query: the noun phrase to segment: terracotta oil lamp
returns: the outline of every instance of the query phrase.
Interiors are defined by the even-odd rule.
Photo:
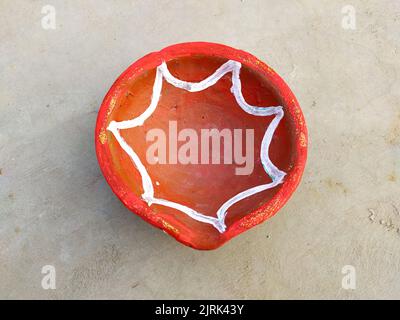
[[[95,134],[96,152],[102,172],[114,192],[127,208],[148,222],[169,234],[182,243],[197,249],[214,249],[234,237],[273,216],[286,202],[299,184],[305,165],[307,149],[307,131],[302,112],[294,95],[282,79],[267,65],[248,53],[224,45],[202,42],[177,44],[147,55],[134,63],[115,81],[102,102],[98,116]]]

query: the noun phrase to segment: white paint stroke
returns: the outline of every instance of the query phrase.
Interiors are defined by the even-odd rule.
[[[221,233],[226,231],[225,219],[229,208],[236,203],[248,197],[263,191],[274,187],[283,182],[283,179],[286,173],[280,170],[274,165],[269,157],[269,147],[274,133],[284,115],[283,106],[276,106],[262,107],[249,105],[245,100],[242,93],[240,76],[241,62],[230,60],[219,67],[212,75],[199,82],[188,82],[178,79],[172,75],[168,69],[167,64],[164,62],[157,67],[155,80],[150,104],[145,111],[139,116],[130,120],[120,121],[121,122],[111,121],[107,129],[111,131],[124,151],[128,154],[141,176],[144,193],[142,195],[143,200],[150,206],[156,204],[173,208],[182,212],[194,219],[201,222],[211,224]],[[272,182],[250,188],[239,193],[225,202],[217,211],[216,217],[207,216],[181,204],[164,199],[154,198],[154,189],[152,181],[145,167],[138,156],[131,147],[126,142],[120,134],[120,129],[127,129],[140,126],[151,116],[157,107],[161,94],[163,79],[175,87],[191,92],[196,92],[204,90],[215,84],[226,74],[232,72],[232,84],[231,91],[240,107],[246,112],[255,116],[268,116],[275,115],[264,135],[261,145],[260,155],[261,161],[265,171],[271,178]]]

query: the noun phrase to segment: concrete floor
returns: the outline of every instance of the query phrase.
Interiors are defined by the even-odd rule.
[[[256,1],[246,0],[214,1],[18,1],[0,0],[0,224],[0,298],[75,298],[257,298],[400,298],[400,78],[400,1],[331,1]],[[309,159],[302,183],[288,204],[274,218],[242,235],[217,251],[201,252],[185,247],[127,211],[110,190],[98,168],[94,147],[94,129],[97,112],[105,93],[119,74],[131,63],[147,53],[174,43],[197,40],[224,43],[251,52],[274,68],[289,84],[299,100],[307,120],[310,140]],[[41,9],[48,3],[56,8],[56,30],[43,30]],[[41,285],[43,265],[53,265],[56,269],[56,290],[44,290]],[[353,265],[356,271],[356,290],[342,289],[343,265]],[[356,30],[342,28],[343,6],[350,4],[355,8]]]

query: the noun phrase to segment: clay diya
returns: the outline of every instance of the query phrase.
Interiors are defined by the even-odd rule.
[[[284,205],[296,188],[300,180],[305,166],[307,147],[307,130],[301,110],[294,95],[282,79],[267,65],[248,53],[219,44],[197,42],[173,45],[158,52],[149,54],[132,64],[115,82],[105,97],[98,115],[95,134],[96,152],[102,172],[114,192],[127,208],[155,226],[163,230],[184,244],[197,249],[214,249],[239,234],[270,218]]]

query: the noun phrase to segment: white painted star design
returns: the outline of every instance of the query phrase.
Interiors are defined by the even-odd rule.
[[[274,187],[283,182],[286,173],[278,169],[272,162],[269,157],[269,147],[274,133],[284,115],[283,106],[278,106],[260,107],[247,104],[242,94],[240,75],[241,63],[231,60],[229,60],[221,66],[211,75],[205,79],[199,82],[188,82],[175,78],[169,71],[166,63],[164,62],[157,67],[155,81],[153,87],[151,102],[143,114],[133,119],[119,122],[112,121],[106,129],[111,131],[124,151],[128,154],[141,175],[142,181],[142,186],[144,191],[141,197],[148,205],[157,204],[173,208],[180,211],[194,219],[201,222],[211,224],[221,233],[226,232],[225,218],[230,207],[243,199],[263,191]],[[153,113],[157,107],[161,94],[163,79],[175,87],[191,92],[196,92],[201,91],[215,84],[226,74],[232,72],[232,83],[231,92],[234,96],[239,106],[246,112],[255,116],[268,116],[275,115],[267,129],[262,140],[260,154],[261,161],[265,171],[272,180],[272,182],[256,186],[243,191],[237,194],[222,204],[216,213],[216,217],[209,216],[205,215],[179,203],[173,202],[166,199],[161,199],[154,196],[154,188],[153,183],[145,167],[138,156],[122,137],[120,133],[120,130],[141,126]]]

